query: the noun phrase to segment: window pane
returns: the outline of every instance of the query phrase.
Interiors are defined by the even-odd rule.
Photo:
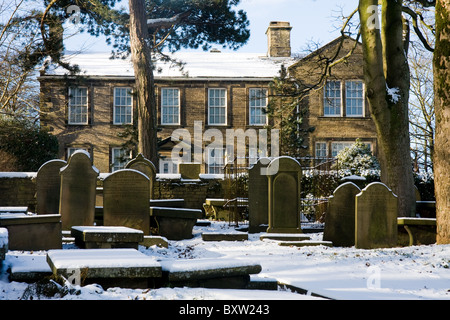
[[[341,115],[341,85],[340,81],[328,81],[325,87],[324,92],[324,115],[337,116]]]
[[[132,97],[130,88],[115,88],[114,95],[114,124],[132,124]]]
[[[87,102],[87,88],[69,88],[69,104],[68,108],[69,118],[68,120],[69,124],[87,124],[88,105]]]
[[[209,115],[209,124],[226,124],[226,89],[209,89],[209,99],[208,97],[209,105],[208,111]]]
[[[179,113],[180,109],[179,100],[179,89],[169,88],[163,88],[161,96],[162,99],[161,104],[161,124],[179,124]]]
[[[349,116],[363,116],[363,81],[346,81],[346,114]]]
[[[265,125],[267,122],[267,118],[264,112],[267,106],[267,89],[249,89],[249,105],[250,111],[249,109],[250,119],[250,125]]]

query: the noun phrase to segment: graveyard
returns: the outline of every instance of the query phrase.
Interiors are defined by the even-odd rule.
[[[189,192],[201,194],[195,188],[210,186],[211,181],[205,182],[194,167],[177,184],[188,184],[190,189],[183,186],[186,198],[155,198],[158,182],[153,164],[141,155],[130,161],[125,168],[109,174],[99,172],[92,164],[87,152],[77,151],[66,161],[52,160],[42,165],[37,173],[15,173],[18,179],[33,180],[35,207],[26,203],[8,203],[0,208],[0,300],[127,300],[131,299],[154,300],[401,300],[445,300],[450,298],[450,245],[435,245],[436,223],[435,218],[397,217],[397,197],[387,186],[379,182],[372,182],[361,188],[352,182],[342,182],[329,198],[324,223],[307,222],[302,219],[300,199],[302,168],[295,159],[286,156],[261,160],[248,170],[248,199],[237,201],[227,198],[204,198],[200,206],[191,201]],[[249,209],[246,219],[234,217],[243,208]]]

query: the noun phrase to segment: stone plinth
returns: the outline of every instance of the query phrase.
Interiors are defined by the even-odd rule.
[[[157,226],[159,235],[165,237],[170,240],[176,240],[189,239],[193,237],[192,230],[197,220],[203,217],[202,211],[198,209],[166,208],[168,207],[150,207],[150,216],[156,220],[156,226]]]
[[[86,249],[107,248],[131,248],[138,249],[138,245],[144,239],[144,235],[143,231],[126,227],[102,226],[73,226],[71,230],[71,235],[75,238],[75,243],[78,247]]]
[[[61,215],[56,214],[50,215],[31,215],[18,213],[16,214],[4,214],[0,215],[0,227],[6,228],[8,230],[9,238],[8,244],[9,250],[19,250],[32,251],[41,250],[58,249],[62,247]]]

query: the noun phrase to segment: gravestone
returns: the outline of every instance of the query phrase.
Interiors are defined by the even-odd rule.
[[[103,212],[104,226],[123,226],[144,231],[145,236],[150,234],[150,215],[149,192],[150,184],[149,179],[146,175],[139,171],[131,169],[122,169],[111,174],[104,180],[103,189]]]
[[[36,210],[36,214],[59,214],[60,192],[61,182],[60,169],[67,165],[67,161],[56,159],[48,161],[41,166],[38,171],[36,177],[36,199],[37,203]]]
[[[373,182],[364,188],[355,198],[355,212],[356,216],[355,223],[355,247],[364,249],[385,248],[397,246],[397,227],[398,205],[397,197],[385,184],[378,182]]]
[[[153,199],[153,189],[156,177],[156,168],[152,162],[144,157],[142,154],[138,154],[138,156],[127,163],[125,167],[127,169],[133,169],[139,171],[143,173],[149,178],[150,186],[149,191],[149,195],[150,199]]]
[[[62,225],[63,230],[68,230],[75,225],[83,225],[88,226],[94,224],[95,212],[96,188],[96,182],[99,172],[92,164],[89,154],[83,150],[76,150],[69,159],[67,165],[60,170],[61,180],[60,207],[59,211],[61,215]]]
[[[258,233],[267,230],[268,224],[268,176],[262,173],[262,169],[266,169],[270,161],[268,158],[261,158],[248,170],[248,193],[249,225],[248,233]]]
[[[201,172],[201,168],[202,164],[200,163],[181,163],[178,165],[179,169],[179,173],[181,174],[181,178],[184,179],[199,179],[199,176]]]
[[[331,241],[334,246],[350,247],[355,244],[355,196],[360,193],[361,189],[355,184],[351,182],[347,182],[337,187],[328,201],[328,207],[325,218],[325,224],[323,238],[324,241]]]
[[[300,200],[301,180],[302,172],[300,164],[293,158],[283,156],[272,160],[267,167],[266,173],[268,177],[268,198],[269,216],[267,233],[302,233],[300,222]]]

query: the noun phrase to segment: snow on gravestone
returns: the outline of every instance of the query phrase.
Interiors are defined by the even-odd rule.
[[[67,166],[63,167],[60,172],[61,176],[61,187],[60,210],[62,225],[63,230],[70,230],[71,226],[82,225],[93,225],[95,216],[96,183],[99,172],[92,164],[89,154],[83,150],[76,150],[69,159]]]
[[[127,169],[133,169],[141,172],[145,174],[149,179],[150,187],[149,192],[149,196],[151,200],[153,197],[153,188],[156,177],[156,168],[154,164],[149,160],[145,158],[142,154],[138,154],[138,156],[127,163],[125,167]]]
[[[67,165],[67,161],[56,159],[48,161],[41,166],[38,171],[36,177],[36,202],[37,200],[36,212],[38,215],[43,214],[59,214],[60,192],[61,182],[60,169]]]
[[[331,241],[334,246],[340,246],[347,247],[355,245],[355,196],[361,192],[361,190],[358,186],[351,182],[346,182],[337,187],[328,201],[328,209],[325,218],[325,224],[323,238],[324,241]]]
[[[385,184],[378,182],[373,182],[366,186],[355,198],[356,217],[355,222],[355,247],[364,249],[385,248],[397,246],[397,230],[398,202],[397,197]]]
[[[150,180],[144,173],[131,169],[123,169],[114,172],[105,179],[103,185],[103,204],[104,226],[123,226],[144,231],[145,236],[150,234],[150,211],[149,196]]]
[[[271,161],[267,167],[266,173],[268,174],[269,220],[268,233],[302,233],[300,225],[300,197],[302,169],[299,163],[294,159],[290,157],[282,156]]]

